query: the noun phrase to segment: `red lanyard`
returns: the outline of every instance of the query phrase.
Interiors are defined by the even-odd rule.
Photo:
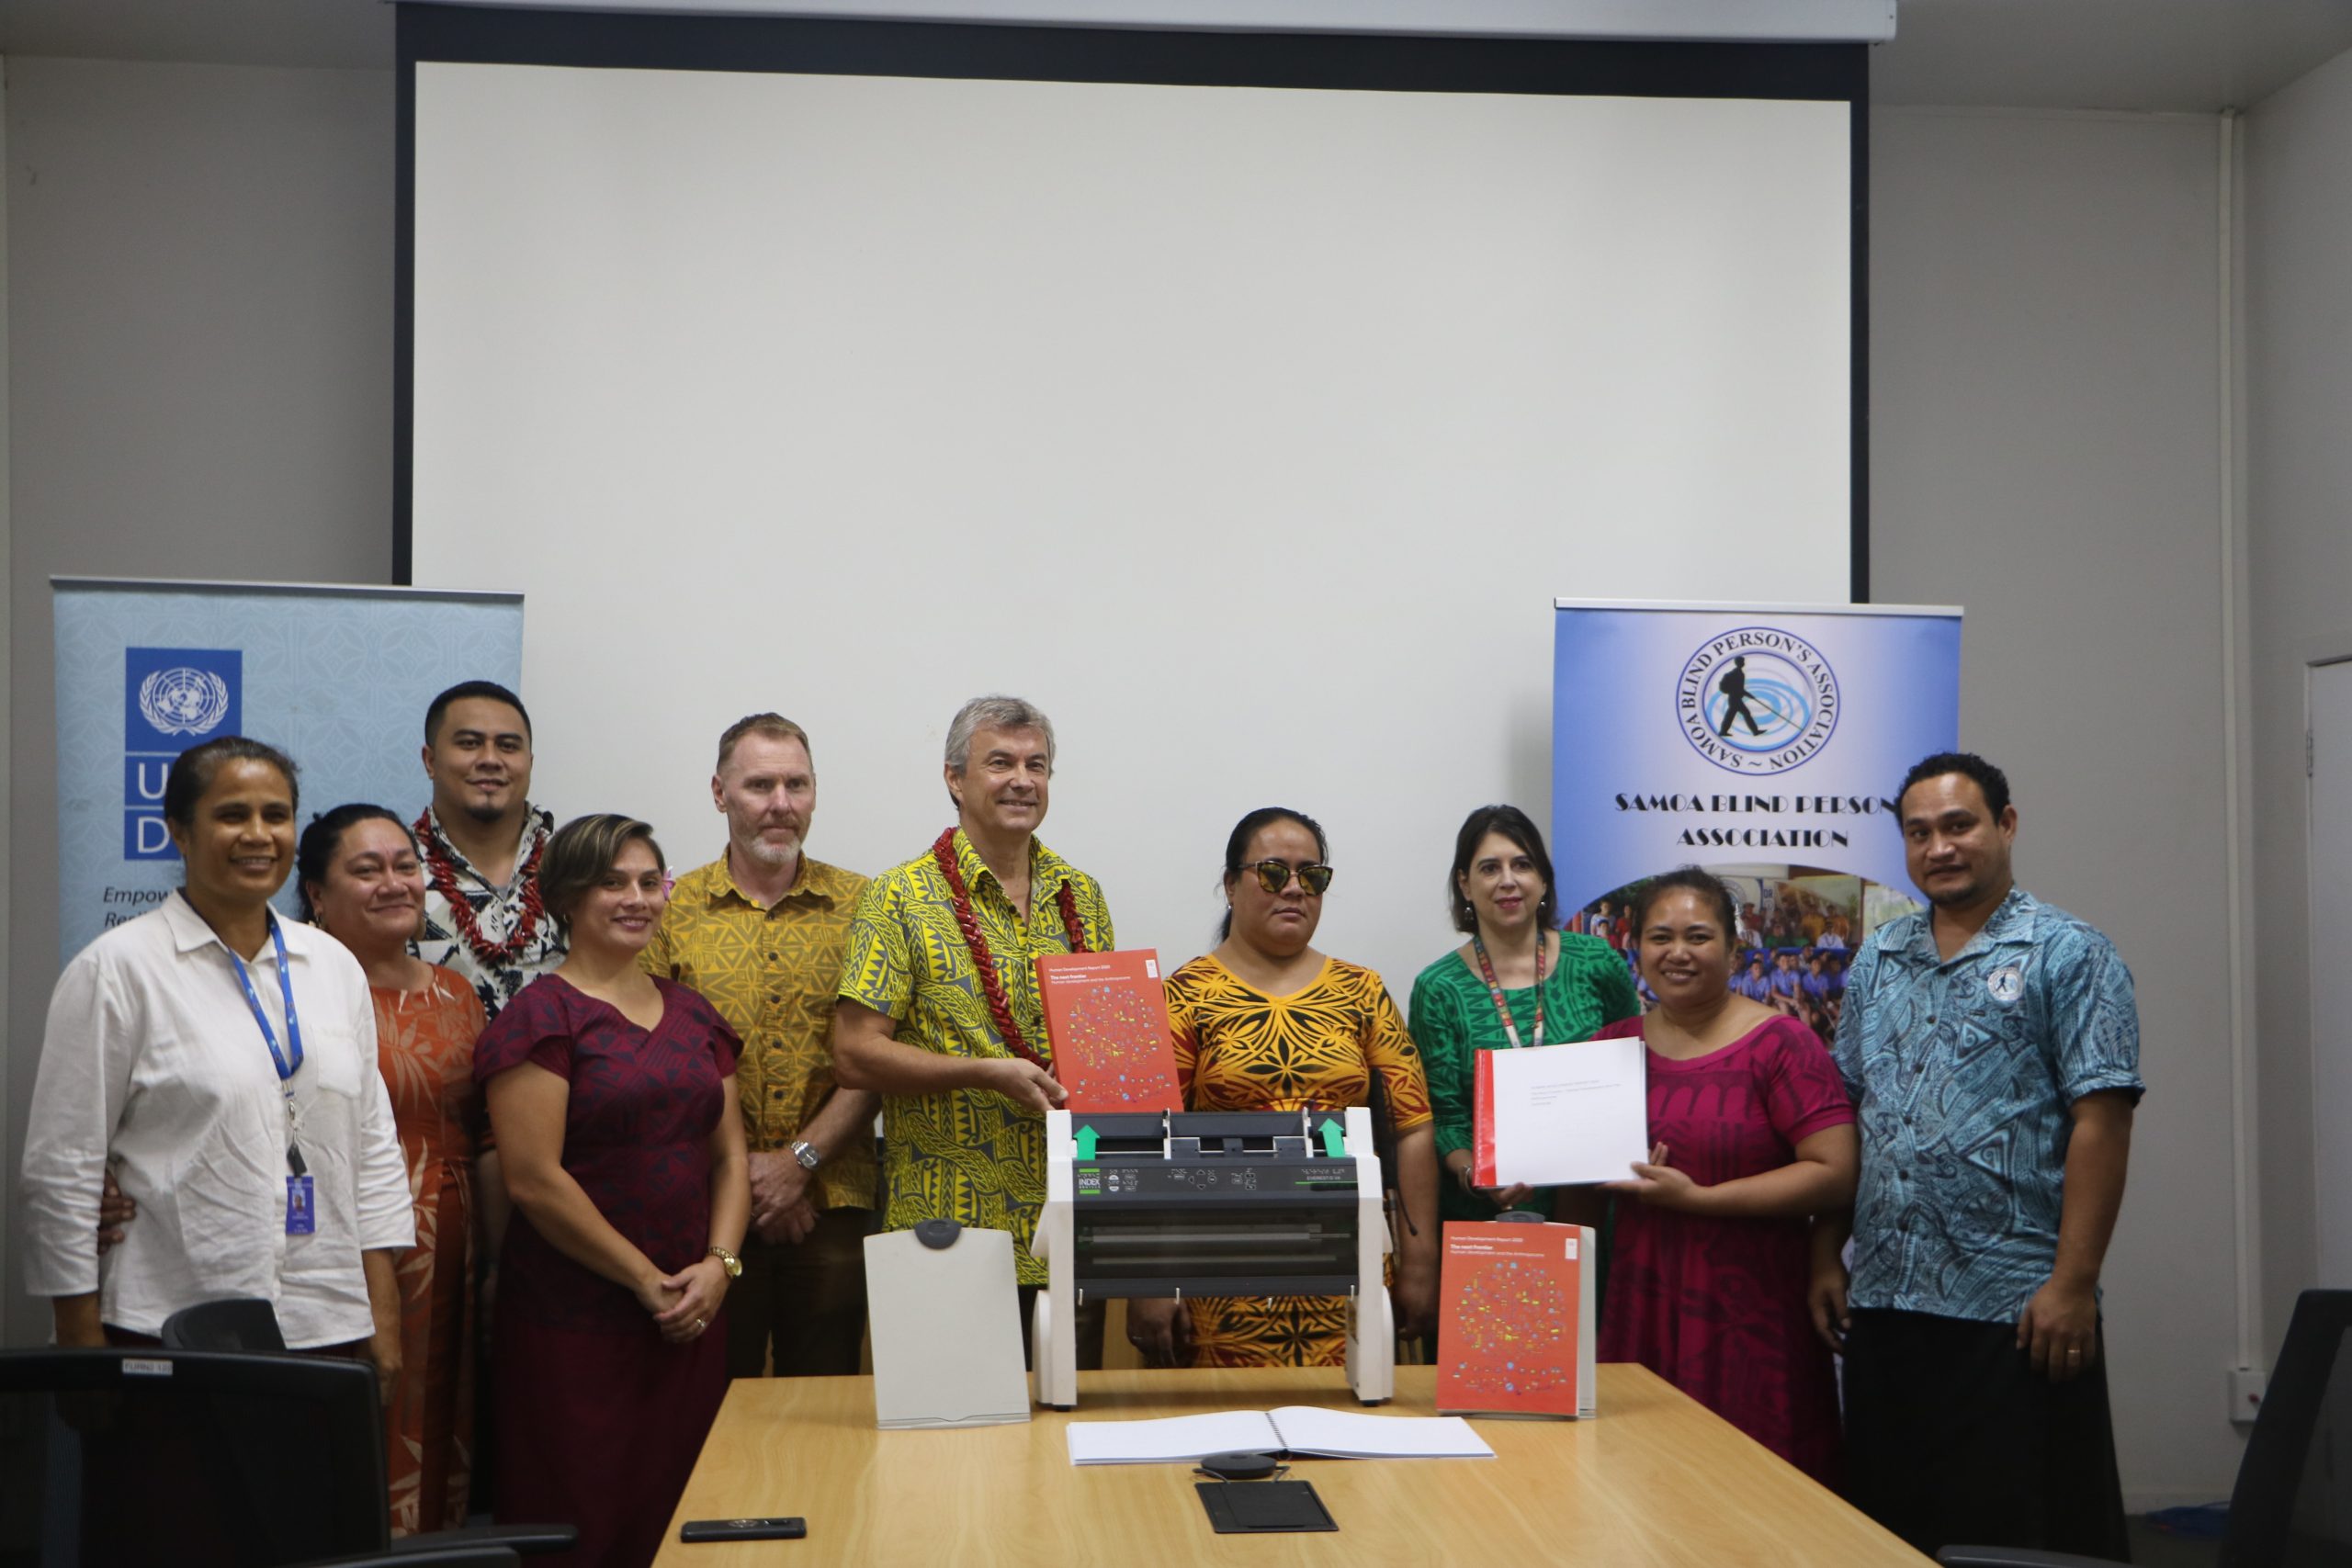
[[[1515,1022],[1482,940],[1474,931],[1471,943],[1483,977],[1511,1047],[1520,1048],[1521,1042]],[[1539,931],[1535,959],[1535,1017],[1532,1044],[1540,1047],[1544,1042],[1544,985],[1545,975],[1545,950],[1544,934]]]
[[[1012,1055],[1051,1073],[1051,1064],[1029,1046],[1013,1016],[991,953],[978,923],[968,891],[958,868],[954,845],[956,828],[950,827],[933,843],[932,853],[950,890],[954,913],[974,963],[985,1000],[1001,1040]],[[1071,953],[1085,953],[1089,948],[1070,883],[1065,878],[1056,896]]]

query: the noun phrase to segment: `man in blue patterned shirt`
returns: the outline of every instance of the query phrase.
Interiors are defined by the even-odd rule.
[[[2018,820],[2002,772],[1973,754],[1941,753],[1913,767],[1897,799],[1910,877],[1931,906],[1875,931],[1852,963],[1834,1054],[1858,1112],[1863,1163],[1854,1212],[1816,1223],[1812,1305],[1816,1326],[1844,1355],[1849,1497],[1923,1551],[1973,1542],[2127,1557],[2101,1345],[2098,1278],[2122,1198],[2133,1110],[2142,1092],[2132,979],[2109,941],[2094,929],[2014,886],[2010,855]],[[1839,1257],[1849,1230],[1854,1244],[1850,1283]]]

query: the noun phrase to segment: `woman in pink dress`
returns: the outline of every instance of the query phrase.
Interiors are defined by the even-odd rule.
[[[1640,973],[1659,1001],[1647,1014],[1604,1027],[1600,1038],[1643,1037],[1647,1050],[1650,1159],[1604,1189],[1619,1195],[1598,1355],[1601,1359],[1639,1361],[1826,1484],[1836,1484],[1839,1450],[1838,1415],[1829,1353],[1813,1331],[1807,1305],[1809,1216],[1851,1203],[1860,1163],[1852,1110],[1826,1047],[1804,1023],[1729,990],[1737,909],[1721,882],[1694,867],[1657,877],[1633,902]]]
[[[413,1208],[417,1244],[399,1262],[403,1374],[386,1410],[391,1519],[395,1535],[462,1526],[468,1517],[473,1436],[477,1261],[492,1254],[503,1217],[503,1191],[495,1153],[485,1147],[483,1112],[472,1074],[473,1046],[485,1023],[481,1005],[464,978],[413,956],[408,948],[421,923],[425,883],[415,843],[400,819],[380,806],[340,805],[312,821],[300,837],[297,859],[304,914],[357,956],[368,980],[376,1021],[379,1066],[389,1090]]]

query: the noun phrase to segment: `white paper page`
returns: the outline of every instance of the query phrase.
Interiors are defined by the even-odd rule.
[[[1072,1422],[1065,1428],[1072,1464],[1193,1461],[1215,1453],[1271,1451],[1281,1445],[1272,1425],[1264,1412],[1242,1411],[1122,1422]]]
[[[1646,1159],[1648,1151],[1645,1045],[1639,1037],[1493,1052],[1491,1055],[1497,1177],[1499,1185],[1584,1183],[1631,1179],[1630,1163]]]
[[[1459,1416],[1420,1417],[1363,1414],[1319,1407],[1293,1406],[1278,1408],[1270,1414],[1283,1448],[1293,1453],[1340,1458],[1490,1457],[1493,1450]]]

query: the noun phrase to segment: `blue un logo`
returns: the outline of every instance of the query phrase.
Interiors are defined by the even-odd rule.
[[[1686,739],[1704,758],[1727,771],[1756,775],[1780,773],[1798,766],[1821,751],[1835,729],[1840,711],[1837,675],[1818,649],[1804,639],[1780,628],[1751,626],[1734,629],[1709,640],[1687,660],[1676,682],[1676,717]]]
[[[171,763],[183,750],[217,736],[242,733],[242,650],[130,648],[125,652],[124,860],[158,860],[176,857],[162,816],[164,786]]]

